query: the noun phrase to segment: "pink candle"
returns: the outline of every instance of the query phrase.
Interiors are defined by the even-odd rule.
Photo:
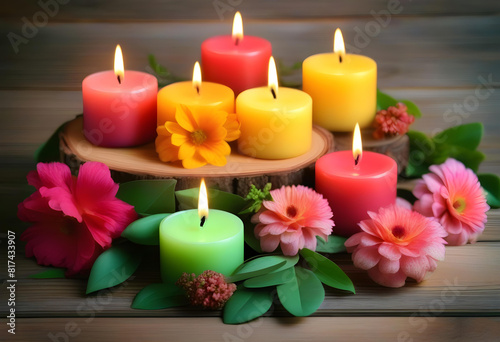
[[[395,203],[397,184],[397,166],[395,161],[389,157],[375,152],[363,152],[359,151],[357,155],[350,151],[340,151],[328,154],[320,158],[316,163],[315,169],[316,181],[316,190],[327,198],[333,212],[333,219],[335,223],[333,234],[348,237],[361,230],[357,224],[362,220],[369,218],[367,211],[377,212],[379,208]],[[358,165],[355,164],[355,157],[359,154]]]
[[[238,11],[235,16],[233,27],[233,35],[218,36],[207,39],[202,43],[201,52],[203,78],[207,81],[223,84],[231,88],[237,96],[243,90],[267,85],[268,70],[268,64],[272,48],[270,42],[260,37],[248,36],[244,36],[241,21],[241,16]]]
[[[156,103],[158,87],[156,78],[148,73],[133,71],[123,71],[123,62],[121,59],[122,69],[114,71],[105,71],[92,74],[86,77],[82,83],[83,107],[83,128],[85,137],[95,145],[107,147],[123,147],[140,145],[154,140],[156,135]],[[117,52],[115,56],[115,69],[120,63],[121,50],[117,45]]]

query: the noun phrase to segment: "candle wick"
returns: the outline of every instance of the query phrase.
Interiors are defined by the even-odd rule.
[[[117,75],[117,79],[119,84],[121,84],[121,79],[120,75]]]
[[[236,46],[239,45],[239,39],[240,41],[239,37],[236,37],[235,40],[235,44]]]
[[[201,220],[200,221],[200,227],[203,227],[205,223],[206,219],[206,216],[202,216]]]
[[[339,62],[342,63],[343,59],[342,60],[342,56],[343,55],[339,54]]]
[[[200,93],[200,88],[197,84],[196,89],[198,96]]]
[[[354,161],[356,167],[357,165],[358,167],[358,164],[360,160],[360,155],[357,155]]]
[[[274,99],[276,99],[277,98],[275,89],[272,87],[271,88],[271,92]]]

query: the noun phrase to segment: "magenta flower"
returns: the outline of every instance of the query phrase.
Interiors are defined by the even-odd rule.
[[[381,139],[387,136],[403,135],[407,133],[410,125],[414,122],[415,118],[407,113],[407,107],[402,103],[398,103],[397,106],[391,106],[385,110],[381,110],[376,113],[375,119],[373,124],[375,128],[373,135],[375,139]]]
[[[418,181],[413,192],[418,199],[414,205],[415,210],[426,216],[437,218],[448,233],[447,241],[451,245],[463,245],[469,242],[474,243],[485,228],[487,217],[486,213],[489,209],[484,194],[477,177],[472,170],[466,168],[461,162],[450,158],[443,164],[430,166],[431,173],[424,175],[422,180]]]
[[[237,286],[233,283],[227,283],[223,275],[214,271],[207,270],[197,277],[193,274],[184,273],[175,284],[185,289],[189,300],[193,306],[201,306],[207,309],[218,309],[222,308],[236,290]]]
[[[22,241],[27,241],[25,250],[27,257],[35,256],[39,264],[67,268],[67,275],[74,275],[88,271],[99,254],[104,250],[111,246],[112,239],[120,236],[125,227],[137,218],[134,207],[114,197],[118,190],[118,184],[114,183],[110,176],[110,171],[106,165],[98,162],[87,162],[80,167],[79,176],[75,177],[71,175],[69,167],[61,163],[37,163],[37,170],[29,173],[27,177],[28,183],[37,189],[32,195],[18,205],[18,217],[24,221],[34,223],[21,236]]]
[[[331,219],[333,215],[328,203],[326,199],[320,194],[311,189],[304,186],[299,185],[297,186],[289,186],[269,191],[274,201],[263,201],[263,205],[259,212],[252,217],[252,222],[257,224],[254,231],[257,238],[259,238],[262,250],[266,252],[272,252],[280,245],[284,255],[292,256],[297,254],[299,250],[305,247],[314,251],[316,249],[317,241],[316,236],[319,236],[326,241],[329,234],[331,234],[334,223]]]
[[[378,284],[390,287],[400,287],[404,285],[407,277],[413,278],[418,282],[422,281],[428,272],[433,272],[437,266],[436,261],[444,259],[446,242],[443,238],[447,234],[435,219],[425,217],[418,213],[396,205],[392,205],[385,208],[381,208],[378,213],[369,212],[370,219],[364,220],[359,223],[362,231],[350,237],[345,243],[348,252],[352,252],[352,258],[355,266],[368,271],[368,275]]]

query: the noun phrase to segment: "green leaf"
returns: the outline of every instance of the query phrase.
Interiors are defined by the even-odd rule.
[[[492,208],[500,208],[500,179],[497,175],[493,174],[478,174],[478,178],[481,185],[486,193],[486,197],[488,205]]]
[[[448,158],[455,158],[461,162],[467,167],[471,169],[476,173],[481,163],[485,158],[485,156],[482,152],[478,151],[472,151],[458,146],[454,146],[449,149],[449,153],[446,159],[441,162],[442,163]],[[436,162],[435,164],[440,164]]]
[[[295,276],[294,267],[290,267],[282,270],[276,270],[276,271],[259,276],[248,279],[244,281],[243,285],[248,288],[256,288],[272,286],[279,285],[287,282],[292,280]]]
[[[428,168],[430,165],[426,163],[422,164],[414,164],[410,162],[409,162],[405,170],[405,176],[409,178],[418,178],[425,174],[429,172]]]
[[[36,274],[30,275],[29,278],[40,279],[48,279],[65,278],[65,270],[62,268],[53,268],[46,270]]]
[[[299,258],[298,255],[291,257],[284,256],[280,255],[269,255],[258,257],[246,262],[236,269],[231,276],[226,280],[229,282],[235,282],[269,273],[273,271],[279,270],[283,270],[284,268],[291,267],[297,263]]]
[[[391,106],[396,106],[398,102],[397,100],[387,94],[382,92],[378,89],[377,90],[377,111],[379,110],[386,109]]]
[[[176,180],[172,179],[168,179],[166,180],[138,180],[120,184],[119,190],[117,194],[118,198],[134,206],[137,213],[155,214],[162,213],[171,213],[175,212],[175,199],[174,195]]]
[[[148,60],[149,66],[157,78],[159,87],[163,87],[174,82],[183,81],[184,79],[176,76],[171,73],[166,67],[161,65],[157,62],[156,57],[152,54],[148,55]]]
[[[479,145],[481,141],[483,133],[483,125],[479,122],[467,124],[451,127],[439,133],[432,138],[433,142],[437,145],[450,145],[459,146],[465,149],[471,150],[475,150]]]
[[[207,190],[209,207],[212,209],[217,209],[226,211],[235,214],[237,214],[248,205],[248,202],[240,196],[230,193],[211,188]],[[175,195],[179,203],[179,210],[196,209],[198,205],[199,188],[192,188],[190,189],[175,191]]]
[[[247,220],[243,220],[244,224],[244,241],[254,250],[259,253],[263,253],[263,252],[260,246],[260,242],[258,238],[256,236],[255,238],[254,230],[255,224],[253,224]]]
[[[67,123],[67,121],[57,128],[55,132],[50,136],[48,140],[38,147],[34,154],[34,158],[37,163],[42,162],[53,162],[60,161],[60,151],[59,140],[60,142],[59,134],[64,128]],[[78,117],[83,114],[76,116]]]
[[[150,310],[163,309],[173,307],[187,305],[189,302],[183,289],[173,284],[159,283],[161,284],[151,284],[145,287],[137,294],[132,303],[131,307],[135,309],[141,309]]]
[[[267,183],[262,190],[257,188],[255,185],[251,184],[249,192],[245,198],[250,205],[238,214],[256,213],[260,210],[263,200],[269,200],[267,201],[273,200],[270,192],[272,185],[271,183]]]
[[[333,261],[313,251],[306,248],[300,249],[300,254],[304,257],[314,273],[322,283],[331,287],[352,292],[355,293],[354,285],[350,279]]]
[[[397,197],[400,197],[406,200],[412,204],[417,200],[417,199],[410,190],[406,189],[398,188],[397,191]]]
[[[261,316],[269,310],[273,302],[272,297],[272,288],[256,289],[247,289],[242,287],[237,289],[225,305],[223,313],[223,322],[226,324],[237,324],[247,322]]]
[[[410,154],[408,164],[404,174],[408,177],[421,177],[423,174],[428,173],[428,167],[432,164],[430,164],[429,160],[433,160],[436,151],[436,147],[433,141],[425,134],[421,132],[417,131],[410,130],[407,134],[409,138],[410,142]]]
[[[407,107],[407,113],[414,116],[415,118],[419,118],[422,116],[421,112],[417,106],[416,105],[416,104],[411,101],[407,100],[401,100],[398,102],[400,102],[406,105]]]
[[[322,238],[318,237],[317,238],[317,242],[316,251],[326,253],[336,253],[345,252],[346,250],[344,244],[347,239],[347,238],[339,236],[334,235],[330,235],[329,237],[328,235],[328,240],[325,242]]]
[[[159,226],[162,220],[171,214],[155,214],[145,217],[141,218],[133,222],[122,232],[121,236],[135,243],[145,245],[159,245]]]
[[[312,271],[296,266],[295,268],[295,277],[293,277],[291,281],[277,286],[277,293],[281,303],[288,312],[295,316],[308,316],[315,312],[319,308],[323,301],[325,296],[325,291],[321,282]]]
[[[130,243],[125,243],[118,246],[113,246],[101,254],[94,263],[88,280],[86,293],[88,294],[96,291],[114,286],[121,283],[130,277],[138,267],[141,261],[142,257],[137,250],[137,246]]]

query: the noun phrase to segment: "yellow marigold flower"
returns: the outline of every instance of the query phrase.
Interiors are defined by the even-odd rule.
[[[179,148],[171,143],[171,138],[172,134],[168,131],[164,125],[157,127],[157,137],[155,141],[156,152],[157,152],[161,161],[166,162],[171,162],[179,160],[178,156]]]
[[[183,167],[188,168],[195,168],[210,164],[217,166],[223,166],[227,163],[226,156],[230,154],[231,150],[229,144],[225,141],[228,131],[224,126],[229,115],[223,111],[213,111],[213,112],[202,110],[197,111],[191,110],[186,105],[181,105],[177,107],[175,118],[177,122],[165,122],[165,129],[171,134],[171,144],[178,147],[178,159],[182,161]]]

